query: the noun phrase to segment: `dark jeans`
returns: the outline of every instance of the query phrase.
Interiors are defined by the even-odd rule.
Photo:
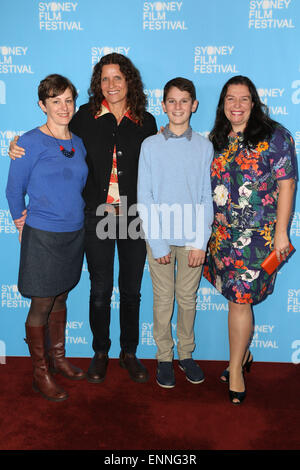
[[[146,255],[145,241],[141,238],[135,240],[130,238],[122,239],[118,236],[119,226],[127,219],[123,216],[110,215],[116,223],[117,233],[114,238],[99,239],[96,233],[97,224],[104,218],[95,215],[95,211],[86,210],[85,221],[85,250],[91,282],[90,299],[90,324],[93,335],[93,348],[95,352],[108,352],[110,347],[110,322],[111,300],[113,285],[115,246],[117,246],[119,261],[120,320],[120,345],[122,350],[129,353],[135,353],[138,345],[139,337],[139,321],[140,291]],[[128,218],[128,224],[133,219]]]

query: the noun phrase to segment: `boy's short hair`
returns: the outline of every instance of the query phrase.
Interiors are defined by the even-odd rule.
[[[165,84],[163,95],[163,102],[165,102],[169,91],[172,87],[175,87],[182,91],[187,91],[190,95],[193,102],[196,100],[196,91],[193,82],[185,78],[181,77],[177,77],[173,79],[172,79]]]

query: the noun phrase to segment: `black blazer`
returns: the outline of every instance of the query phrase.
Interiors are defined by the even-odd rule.
[[[83,193],[87,208],[96,209],[98,205],[106,202],[108,191],[113,159],[113,153],[114,147],[116,144],[119,190],[120,196],[127,196],[127,200],[128,208],[137,202],[137,187],[138,165],[141,144],[146,137],[156,134],[157,128],[155,119],[150,113],[146,112],[144,118],[142,126],[135,123],[130,119],[125,116],[118,126],[117,121],[112,113],[108,113],[95,119],[89,108],[89,103],[81,106],[70,122],[70,130],[82,139],[87,152],[87,156],[86,160],[89,170],[87,181]]]

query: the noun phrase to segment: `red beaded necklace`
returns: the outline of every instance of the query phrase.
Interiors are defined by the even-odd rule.
[[[64,156],[68,158],[72,158],[74,156],[75,150],[73,147],[73,145],[71,133],[70,134],[71,146],[71,150],[69,151],[64,148],[58,141],[46,123],[46,126],[49,131],[52,135],[56,141],[59,147],[61,152],[62,152]]]

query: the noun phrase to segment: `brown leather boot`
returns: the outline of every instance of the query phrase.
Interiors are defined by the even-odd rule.
[[[48,335],[49,347],[48,352],[50,369],[52,373],[59,373],[67,378],[75,380],[80,380],[85,377],[85,373],[79,368],[71,364],[65,357],[65,339],[66,317],[66,309],[59,311],[51,312],[48,322]]]
[[[45,398],[51,401],[63,401],[68,397],[67,393],[60,387],[56,384],[49,370],[45,349],[45,342],[46,326],[30,326],[26,324],[25,326],[26,332],[26,342],[28,345],[33,364],[33,389],[41,394]]]

